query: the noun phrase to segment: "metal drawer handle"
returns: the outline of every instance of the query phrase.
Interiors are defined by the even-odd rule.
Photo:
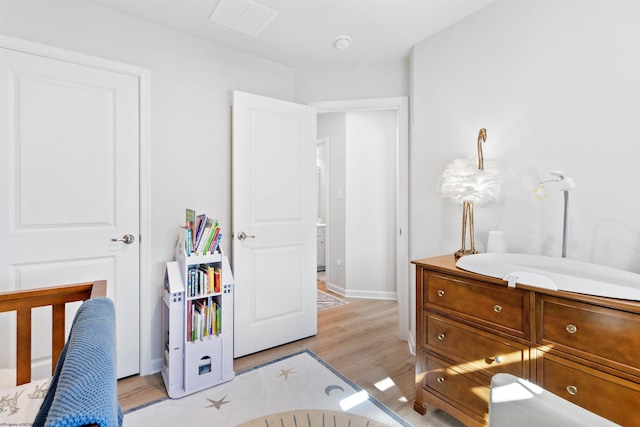
[[[495,311],[493,312],[500,313],[502,311],[502,307],[499,305],[494,305],[493,310]]]
[[[566,387],[567,391],[570,395],[575,396],[578,392],[578,391],[577,387],[576,387],[572,385]]]
[[[576,326],[572,324],[568,324],[565,329],[567,329],[565,330],[571,334],[573,334],[577,332],[577,328]]]
[[[497,356],[493,357],[488,357],[485,359],[485,363],[490,364],[491,364],[494,362],[498,364],[502,362],[502,360],[503,360],[501,356]]]
[[[441,333],[442,334],[438,334],[437,339],[441,341],[443,341],[445,337],[445,334]]]
[[[445,292],[444,290],[438,290],[437,293],[438,296],[440,297],[444,296]]]
[[[439,377],[438,379],[437,377],[437,382],[440,383],[444,383],[446,380],[446,378],[444,377]]]

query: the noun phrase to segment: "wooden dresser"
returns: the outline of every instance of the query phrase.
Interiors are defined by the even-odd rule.
[[[439,257],[412,261],[416,266],[416,400],[413,408],[423,415],[427,405],[438,407],[470,426],[487,425],[490,380],[495,373],[505,372],[530,380],[557,395],[623,426],[640,426],[640,303],[529,287],[507,288],[507,282],[458,269],[453,254]]]

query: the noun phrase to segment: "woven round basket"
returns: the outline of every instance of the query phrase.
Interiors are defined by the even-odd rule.
[[[237,427],[259,427],[272,426],[293,427],[298,426],[321,427],[329,425],[334,426],[367,427],[388,427],[386,424],[361,416],[344,412],[325,410],[296,410],[277,413],[254,419],[236,426]]]

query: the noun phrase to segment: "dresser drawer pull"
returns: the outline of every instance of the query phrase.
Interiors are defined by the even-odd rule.
[[[575,396],[578,392],[578,391],[577,387],[576,387],[572,385],[566,387],[567,391],[570,395]]]
[[[439,377],[438,379],[437,377],[437,382],[440,383],[444,383],[446,380],[446,378],[444,377]]]
[[[437,337],[438,340],[443,341],[445,337],[445,334],[441,333],[442,334],[438,334]]]
[[[445,291],[443,290],[439,290],[438,289],[437,294],[439,297],[443,297],[445,293]]]
[[[502,307],[499,305],[494,305],[493,309],[496,313],[500,313],[502,311]]]
[[[485,359],[485,363],[490,365],[490,364],[494,363],[494,362],[498,364],[502,362],[502,358],[501,356],[498,356],[494,357],[488,357]]]
[[[565,329],[567,329],[565,330],[571,334],[573,334],[577,332],[577,328],[576,326],[572,324],[568,324]]]

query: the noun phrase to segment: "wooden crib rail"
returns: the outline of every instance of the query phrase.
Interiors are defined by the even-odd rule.
[[[58,358],[65,344],[65,304],[71,302],[82,301],[93,298],[106,296],[106,280],[26,290],[0,293],[0,312],[16,311],[17,329],[17,353],[16,386],[31,382],[31,310],[37,307],[52,306],[52,374],[56,366]]]

